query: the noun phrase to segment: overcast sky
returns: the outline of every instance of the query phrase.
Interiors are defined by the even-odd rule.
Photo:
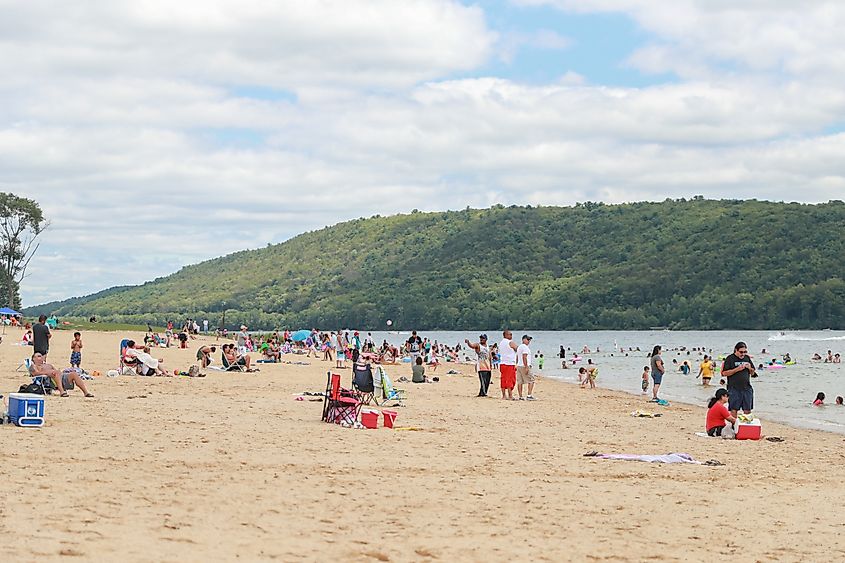
[[[51,223],[21,291],[25,305],[89,293],[114,285],[144,282],[204,259],[285,240],[301,232],[360,216],[507,204],[566,205],[585,200],[614,202],[700,196],[816,202],[845,198],[845,34],[845,2],[809,0],[494,0],[475,3],[444,0],[91,0],[84,2],[0,1],[0,189],[38,200]]]

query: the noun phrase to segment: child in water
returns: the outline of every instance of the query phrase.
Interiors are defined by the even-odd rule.
[[[844,400],[842,396],[837,396],[835,400],[835,404],[839,406],[841,406],[845,405],[845,398]]]
[[[727,389],[721,388],[715,392],[715,396],[710,399],[708,405],[708,411],[706,417],[706,431],[709,436],[721,436],[727,421],[733,425],[737,419],[731,415],[726,405],[729,400],[729,395]]]
[[[812,406],[824,406],[825,395],[823,392],[819,392],[815,400],[812,404],[814,405]]]
[[[650,366],[644,366],[643,371],[641,388],[642,386],[642,394],[646,396],[649,385],[649,376]]]

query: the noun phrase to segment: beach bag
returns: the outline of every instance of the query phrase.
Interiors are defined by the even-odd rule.
[[[47,394],[45,388],[41,385],[34,383],[29,384],[21,385],[18,392],[20,393],[33,394],[43,395]]]

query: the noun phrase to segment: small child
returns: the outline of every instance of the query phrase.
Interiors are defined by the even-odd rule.
[[[642,395],[646,395],[649,385],[649,375],[650,370],[649,366],[644,366],[644,370],[642,376],[642,385],[641,383],[642,391]]]
[[[589,382],[591,390],[596,388],[595,381],[597,374],[598,368],[594,366],[590,366],[588,367],[583,367],[579,369],[579,379],[581,379],[581,388],[585,388]]]
[[[841,406],[845,405],[845,398],[844,400],[842,396],[837,396],[835,400],[835,404],[839,406]]]
[[[812,406],[824,406],[825,395],[823,392],[819,392],[815,400],[812,404],[814,405]]]
[[[70,346],[71,351],[70,362],[71,367],[81,368],[81,351],[83,347],[83,343],[81,339],[81,332],[74,332],[74,338],[71,343]]]

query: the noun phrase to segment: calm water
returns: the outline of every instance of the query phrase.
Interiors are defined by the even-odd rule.
[[[768,362],[788,352],[798,364],[775,370],[764,369],[758,378],[751,380],[755,391],[755,412],[758,416],[798,426],[823,429],[845,434],[845,408],[833,405],[836,395],[845,396],[845,364],[826,364],[809,360],[815,352],[825,357],[827,350],[845,355],[845,332],[831,331],[764,332],[760,331],[624,331],[554,332],[532,331],[532,351],[544,353],[545,360],[543,375],[577,383],[577,369],[561,370],[558,355],[560,345],[568,346],[567,358],[587,345],[594,352],[588,355],[600,368],[597,384],[602,387],[640,394],[642,367],[648,364],[647,354],[657,343],[664,348],[663,357],[667,370],[660,392],[662,398],[706,406],[706,402],[718,385],[704,389],[696,377],[701,355],[695,352],[668,350],[675,348],[703,348],[717,357],[730,354],[736,341],[745,341],[756,364]],[[420,332],[421,336],[452,346],[466,338],[477,342],[478,332]],[[384,339],[397,345],[409,337],[404,333],[372,332],[377,344]],[[692,373],[686,377],[671,363],[673,359],[690,361]],[[814,408],[811,404],[819,391],[826,393],[828,406]],[[489,331],[490,343],[501,340],[501,332]],[[626,349],[639,347],[641,352],[618,353],[620,347]],[[515,337],[519,338],[523,332],[514,330]],[[719,383],[716,376],[711,383]]]

